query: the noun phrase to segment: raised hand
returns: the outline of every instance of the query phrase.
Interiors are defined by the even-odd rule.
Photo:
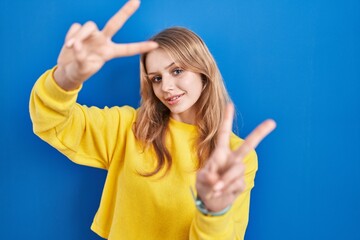
[[[215,212],[221,211],[234,202],[238,195],[245,190],[244,167],[242,160],[249,153],[277,126],[273,120],[267,120],[260,124],[256,129],[252,131],[239,148],[234,151],[230,149],[229,143],[232,127],[234,108],[232,104],[228,104],[217,141],[217,145],[214,151],[211,155],[205,167],[200,170],[197,175],[196,185],[198,196],[201,198],[208,210]]]
[[[121,28],[130,16],[136,11],[140,4],[139,0],[130,0],[108,21],[103,29],[99,30],[96,24],[90,21],[82,25],[76,23],[71,26],[67,33],[64,44],[58,58],[58,66],[54,74],[56,82],[65,90],[72,90],[77,88],[99,70],[108,61],[114,58],[139,54],[149,51],[157,47],[157,43],[149,41],[126,44],[122,44],[114,43],[111,39]]]

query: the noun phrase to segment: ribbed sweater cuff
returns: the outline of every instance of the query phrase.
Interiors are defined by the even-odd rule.
[[[201,232],[204,232],[210,235],[221,235],[229,232],[229,228],[233,228],[231,219],[232,215],[232,211],[231,210],[225,214],[221,216],[206,216],[201,213],[197,211],[195,217],[195,223],[198,227]]]
[[[77,90],[67,91],[61,88],[56,82],[54,78],[54,71],[56,70],[57,66],[56,66],[49,70],[44,73],[46,76],[44,83],[44,87],[51,97],[52,98],[56,101],[66,102],[71,101],[76,101],[76,99],[82,87],[81,85]]]

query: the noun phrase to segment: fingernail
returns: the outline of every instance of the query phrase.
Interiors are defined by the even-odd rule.
[[[223,189],[224,185],[224,182],[222,181],[220,181],[214,185],[213,190],[216,191],[221,191],[219,190]]]
[[[66,44],[66,47],[70,47],[68,48],[72,47],[73,43],[74,43],[74,39],[72,38],[73,39],[69,39]]]
[[[159,47],[159,44],[157,42],[151,41],[150,40],[151,47],[155,48]]]

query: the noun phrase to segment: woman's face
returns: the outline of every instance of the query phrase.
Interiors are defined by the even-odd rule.
[[[202,79],[200,74],[185,70],[179,67],[175,61],[162,49],[155,49],[147,54],[145,65],[148,73],[148,77],[152,83],[153,90],[158,99],[171,111],[171,117],[178,121],[185,122],[185,123],[194,124],[196,113],[195,104],[200,97],[203,89]]]

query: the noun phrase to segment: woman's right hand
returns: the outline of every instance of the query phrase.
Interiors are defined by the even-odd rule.
[[[106,24],[102,30],[99,30],[96,24],[90,21],[82,25],[76,23],[71,26],[67,33],[64,45],[58,58],[57,68],[54,73],[55,80],[60,87],[68,91],[79,88],[81,84],[101,69],[105,62],[115,58],[140,54],[155,49],[158,45],[154,42],[148,41],[135,43],[123,44],[113,43],[112,38],[121,28],[130,16],[136,11],[140,4],[139,0],[129,0]]]

